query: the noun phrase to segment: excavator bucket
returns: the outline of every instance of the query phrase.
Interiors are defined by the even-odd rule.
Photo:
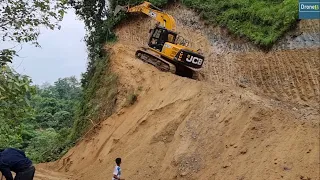
[[[121,11],[125,11],[126,12],[128,8],[124,6],[117,5],[114,11],[114,16],[115,16]]]

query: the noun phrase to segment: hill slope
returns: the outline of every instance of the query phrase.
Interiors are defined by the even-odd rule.
[[[230,39],[233,43],[228,48],[222,38],[212,41],[209,30],[196,23],[191,27],[181,19],[191,13],[181,9],[180,15],[169,9],[179,21],[180,32],[193,42],[191,46],[202,49],[206,54],[207,60],[201,81],[192,80],[161,72],[154,68],[134,58],[136,48],[145,44],[148,30],[154,24],[148,19],[138,16],[139,21],[130,21],[117,27],[118,42],[105,47],[111,52],[111,68],[119,77],[117,104],[117,113],[99,124],[60,160],[56,162],[38,165],[37,179],[52,179],[61,175],[61,179],[75,179],[82,180],[111,178],[115,157],[123,157],[123,177],[130,180],[141,179],[282,179],[319,179],[319,108],[318,104],[320,63],[318,60],[319,47],[316,43],[307,48],[294,50],[286,49],[274,51],[266,54],[258,50],[245,41]],[[137,102],[133,106],[125,107],[127,96],[133,92],[139,94]]]

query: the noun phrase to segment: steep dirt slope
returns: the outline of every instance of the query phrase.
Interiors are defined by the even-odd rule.
[[[134,58],[135,46],[125,45],[120,41],[109,49],[113,52],[111,57],[113,70],[119,74],[120,86],[119,104],[124,104],[126,93],[133,89],[140,94],[136,105],[126,108],[119,108],[118,113],[107,119],[98,126],[93,133],[75,147],[60,161],[38,166],[45,169],[55,169],[72,175],[72,179],[99,179],[110,178],[113,166],[113,160],[119,156],[123,158],[123,168],[124,176],[131,180],[140,179],[234,179],[318,179],[319,153],[319,112],[313,109],[302,106],[296,107],[266,98],[260,97],[245,89],[217,83],[206,83],[178,77],[170,74],[160,72],[151,66],[145,64]]]
[[[167,73],[160,72],[153,67],[134,58],[134,53],[138,46],[144,45],[148,36],[148,29],[154,24],[151,20],[139,16],[121,25],[116,29],[119,40],[116,44],[105,46],[111,53],[112,70],[119,75],[119,88],[117,102],[117,112],[97,126],[78,144],[73,148],[59,161],[36,166],[40,170],[35,179],[43,179],[47,174],[49,179],[59,176],[63,179],[89,180],[94,179],[110,179],[116,157],[123,157],[123,175],[127,180],[154,179],[164,180],[173,179],[196,179],[207,180],[237,179],[241,180],[280,179],[319,180],[319,137],[319,81],[320,63],[318,59],[319,49],[318,42],[309,44],[306,48],[293,50],[295,45],[288,48],[275,47],[274,51],[267,53],[258,50],[249,43],[239,39],[224,39],[224,29],[208,29],[204,24],[198,23],[196,15],[182,8],[176,13],[172,7],[168,10],[178,19],[178,31],[193,42],[190,46],[202,49],[206,56],[207,61],[202,72],[203,78],[199,81],[183,78]],[[137,102],[133,106],[125,107],[127,96],[133,92],[139,94]],[[319,32],[309,28],[310,33]],[[216,33],[215,37],[210,33]]]

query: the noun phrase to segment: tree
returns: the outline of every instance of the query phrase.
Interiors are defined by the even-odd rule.
[[[61,21],[64,15],[67,3],[67,0],[4,0],[0,0],[0,41],[9,41],[17,43],[23,43],[30,42],[35,45],[39,46],[37,39],[40,33],[39,27],[43,26],[51,29],[60,28],[57,22]],[[8,49],[0,49],[0,66],[12,61],[13,57],[18,54],[15,50],[6,48]]]
[[[66,99],[70,100],[76,98],[78,98],[80,94],[81,90],[80,88],[80,84],[77,79],[73,76],[72,77],[62,78],[64,79],[59,78],[58,81],[54,82],[54,84],[57,96],[59,97],[56,97],[62,99]]]
[[[0,69],[0,125],[0,148],[5,147],[21,147],[22,143],[21,128],[21,123],[25,118],[29,118],[33,115],[33,111],[30,105],[30,99],[31,95],[35,93],[35,88],[30,85],[31,81],[27,76],[24,76],[17,73],[8,66],[2,66]]]
[[[17,123],[23,117],[31,110],[30,105],[30,99],[31,95],[35,93],[35,88],[29,84],[31,84],[31,80],[28,76],[24,76],[17,73],[8,66],[2,66],[0,69],[0,106],[1,104],[0,113],[0,118],[10,120],[11,123]]]
[[[37,131],[35,137],[31,139],[29,146],[26,149],[26,153],[36,162],[40,162],[44,160],[52,160],[50,159],[54,157],[48,157],[47,153],[48,154],[52,149],[56,148],[58,142],[57,139],[59,137],[56,131],[52,128],[49,128],[43,131]]]

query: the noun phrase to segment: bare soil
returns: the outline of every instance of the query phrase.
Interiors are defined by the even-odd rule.
[[[117,112],[102,122],[86,137],[57,162],[37,165],[36,179],[75,179],[80,180],[103,179],[111,179],[115,157],[122,157],[123,178],[129,180],[152,179],[190,179],[213,180],[230,179],[247,180],[278,179],[296,180],[306,179],[319,180],[319,166],[320,162],[319,149],[319,125],[320,113],[319,109],[320,49],[317,43],[299,46],[275,49],[269,52],[263,52],[244,40],[227,38],[223,41],[223,37],[229,35],[223,30],[211,29],[199,20],[196,15],[182,6],[178,12],[173,6],[167,10],[174,15],[178,23],[178,31],[193,43],[189,46],[201,48],[206,58],[205,66],[201,72],[202,79],[197,81],[158,71],[157,69],[135,58],[134,54],[137,48],[146,44],[149,30],[154,24],[150,19],[139,16],[117,27],[118,42],[105,46],[110,52],[112,70],[119,75]],[[138,95],[137,102],[131,106],[125,106],[126,98],[132,90]],[[299,26],[299,30],[306,33],[320,33],[319,29],[311,23],[310,27]],[[218,37],[214,42],[211,37]],[[209,35],[216,32],[216,36]]]

